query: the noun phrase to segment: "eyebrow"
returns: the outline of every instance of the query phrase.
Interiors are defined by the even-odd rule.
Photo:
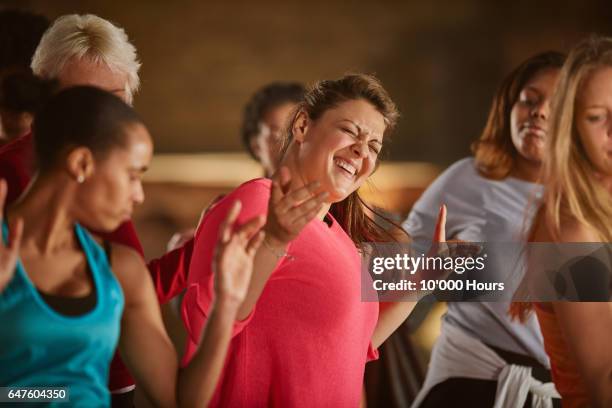
[[[525,87],[524,90],[528,90],[534,92],[535,92],[541,95],[543,94],[542,90],[532,85],[529,85]]]
[[[353,121],[349,119],[345,118],[346,119],[341,119],[340,122],[344,122],[345,121],[350,123],[357,128],[358,132],[359,133],[363,133],[362,129],[358,124]],[[372,139],[373,142],[376,142],[382,145],[382,143],[380,140],[376,139]]]
[[[584,109],[606,109],[607,111],[608,107],[607,106],[598,104],[594,104],[594,105],[585,106]]]

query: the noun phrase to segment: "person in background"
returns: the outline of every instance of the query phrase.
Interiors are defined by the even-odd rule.
[[[89,85],[98,87],[116,95],[131,105],[140,83],[138,72],[140,67],[135,47],[130,43],[124,30],[97,16],[72,14],[59,17],[45,33],[37,47],[31,62],[32,73],[42,78],[57,80],[59,88],[63,89],[77,85]],[[7,180],[7,203],[13,203],[27,187],[35,171],[33,135],[29,133],[13,140],[0,148],[0,178]],[[193,239],[158,259],[151,260],[148,265],[160,303],[166,303],[185,289],[187,273],[193,247]],[[118,355],[111,366],[109,387],[113,395],[113,406],[132,406],[134,382]],[[142,255],[142,248],[132,222],[128,220],[111,232],[98,232],[104,239],[131,247]]]
[[[52,80],[42,80],[27,72],[19,72],[6,75],[0,85],[0,115],[3,135],[4,137],[3,141],[8,141],[22,137],[30,133],[35,112],[39,109],[44,98],[42,94],[49,94],[56,85],[56,82]]]
[[[530,203],[541,193],[542,187],[537,183],[544,153],[544,145],[549,133],[550,104],[564,56],[557,52],[543,52],[524,61],[506,77],[495,94],[486,125],[480,137],[472,145],[474,157],[465,158],[451,166],[431,184],[416,203],[403,225],[417,245],[428,239],[435,227],[436,210],[442,202],[448,205],[447,231],[450,238],[473,242],[520,242],[525,239],[524,218]],[[507,375],[508,367],[512,364],[530,368],[532,377],[541,382],[550,382],[549,364],[536,318],[532,316],[523,324],[513,321],[508,315],[509,302],[448,302],[448,311],[443,318],[441,333],[433,349],[424,385],[414,403],[414,407],[464,406],[489,408],[498,402],[507,404],[513,401],[516,407],[530,406],[536,391],[519,393],[517,389],[528,385],[529,375],[522,378]],[[511,387],[507,393],[497,391],[505,386]],[[507,400],[520,395],[524,396],[522,400]],[[489,370],[478,369],[489,366]]]
[[[549,136],[543,169],[544,197],[534,222],[530,237],[531,242],[580,243],[606,243],[609,258],[612,232],[612,38],[592,37],[581,42],[571,51],[561,72],[551,115]],[[523,321],[532,317],[534,309],[541,326],[546,350],[550,358],[554,382],[561,396],[563,408],[594,407],[612,407],[612,354],[609,349],[612,342],[612,302],[576,302],[558,301],[545,303],[514,303],[511,314]],[[535,265],[529,268],[528,273],[545,273],[544,265]],[[608,271],[612,268],[609,259],[606,267]],[[610,290],[608,277],[608,297]]]
[[[257,90],[245,105],[241,130],[242,139],[243,143],[250,155],[262,165],[266,177],[271,177],[276,171],[281,157],[281,146],[284,132],[290,119],[295,113],[296,107],[302,102],[305,92],[304,86],[297,82],[273,82]]]
[[[36,107],[33,103],[39,100],[32,92],[32,88],[39,89],[35,86],[32,86],[30,76],[31,72],[30,67],[32,56],[43,34],[49,26],[47,17],[24,10],[6,9],[0,11],[0,145],[29,132],[33,111]],[[3,81],[10,76],[7,85]]]
[[[280,157],[283,137],[282,133],[286,130],[287,124],[299,103],[303,100],[305,89],[303,85],[297,82],[272,82],[256,91],[244,107],[241,135],[243,144],[253,159],[259,162],[262,166],[266,177],[270,177],[276,172]],[[182,246],[193,238],[195,228],[188,228],[173,235],[166,246],[169,251]],[[203,212],[208,210],[224,196],[222,195],[215,198]]]

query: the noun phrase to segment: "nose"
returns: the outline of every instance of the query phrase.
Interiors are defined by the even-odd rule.
[[[535,105],[532,109],[530,113],[531,117],[536,118],[538,118],[542,120],[547,120],[548,116],[549,116],[550,106],[549,102],[550,101],[546,100]]]
[[[366,142],[364,141],[358,140],[360,141],[357,141],[353,144],[352,149],[353,153],[358,157],[363,158],[367,157],[368,151],[368,147]]]
[[[144,202],[145,196],[143,187],[141,181],[137,181],[139,182],[135,183],[134,190],[133,189],[132,199],[135,204],[141,204]]]

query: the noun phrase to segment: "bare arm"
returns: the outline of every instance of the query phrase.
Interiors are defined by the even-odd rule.
[[[612,354],[609,347],[612,343],[612,303],[608,302],[591,303],[587,302],[554,302],[553,307],[565,339],[572,354],[576,361],[582,377],[595,407],[612,407]]]
[[[374,348],[378,348],[408,317],[416,305],[416,302],[403,302],[381,302],[378,321],[372,336],[372,344]],[[439,243],[445,241],[446,207],[443,205],[440,209],[433,239],[434,247]]]
[[[245,295],[252,271],[253,257],[263,237],[262,233],[256,233],[262,226],[264,220],[258,217],[248,222],[232,234],[232,225],[241,209],[238,201],[232,208],[221,229],[221,235],[216,247],[213,269],[215,273],[215,288],[216,298],[199,348],[187,367],[179,369],[176,353],[163,325],[161,314],[151,279],[142,258],[128,247],[116,246],[113,252],[113,265],[125,293],[126,304],[122,322],[120,345],[122,356],[149,400],[161,407],[207,405],[213,394],[224,363],[237,311]]]
[[[264,230],[266,234],[265,242],[256,253],[253,266],[253,275],[245,299],[238,312],[238,320],[243,320],[250,314],[258,300],[271,274],[277,265],[280,259],[279,255],[285,252],[290,241],[296,238],[305,225],[313,219],[322,208],[322,204],[327,197],[327,193],[314,194],[318,187],[318,183],[314,182],[304,187],[295,190],[289,191],[289,186],[291,179],[289,172],[286,168],[281,168],[278,173],[274,176],[269,204],[267,221]]]
[[[118,278],[121,283],[125,296],[125,308],[121,323],[121,335],[119,345],[122,357],[149,400],[158,406],[171,407],[176,406],[176,375],[178,368],[178,361],[175,349],[165,330],[161,316],[160,306],[157,301],[153,285],[143,260],[135,251],[120,245],[113,245],[112,264]]]
[[[612,343],[612,303],[608,302],[553,302],[552,304],[564,338],[575,361],[589,393],[593,406],[598,407],[612,407],[612,355],[609,348]],[[595,232],[576,221],[567,219],[562,221],[561,230],[561,237],[564,242],[597,242],[601,240]]]
[[[217,245],[215,249],[213,265],[215,297],[198,350],[188,366],[184,367],[179,374],[178,393],[180,406],[207,406],[212,398],[224,364],[238,310],[245,298],[253,272],[255,255],[265,235],[260,230],[264,222],[264,217],[255,217],[232,234],[233,225],[241,209],[241,202],[235,201],[226,219],[221,226]]]

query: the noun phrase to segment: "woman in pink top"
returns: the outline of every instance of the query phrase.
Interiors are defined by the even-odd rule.
[[[282,167],[273,180],[259,179],[245,183],[232,192],[204,217],[196,233],[196,242],[189,275],[190,282],[183,305],[183,318],[190,336],[184,361],[191,359],[206,319],[213,292],[210,265],[214,240],[221,221],[234,200],[238,199],[245,204],[237,223],[258,215],[267,214],[264,243],[256,253],[253,276],[247,296],[240,309],[224,371],[212,402],[212,406],[353,407],[359,406],[365,362],[377,358],[376,348],[400,325],[414,305],[410,303],[382,304],[361,302],[361,244],[370,241],[391,241],[392,237],[369,217],[356,191],[376,168],[384,136],[395,124],[397,113],[396,107],[378,80],[369,75],[349,75],[337,80],[321,81],[309,90],[289,125]],[[438,226],[437,240],[443,240],[443,219]]]

